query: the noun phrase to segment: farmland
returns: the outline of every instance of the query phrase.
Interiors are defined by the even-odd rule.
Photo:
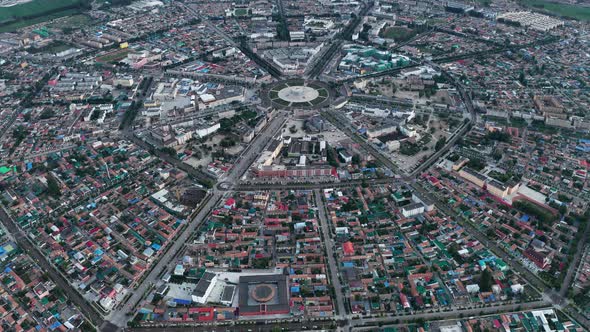
[[[60,17],[77,14],[89,6],[89,0],[62,0],[58,1],[38,0],[33,1],[9,7],[3,7],[0,11],[0,31],[12,31],[16,29],[43,22]]]
[[[590,7],[587,7],[579,5],[562,4],[544,0],[521,0],[520,3],[528,7],[535,9],[542,10],[561,16],[572,18],[583,21],[590,21]]]

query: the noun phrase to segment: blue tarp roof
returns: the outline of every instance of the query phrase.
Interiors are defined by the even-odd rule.
[[[59,321],[54,322],[51,326],[49,326],[50,331],[51,330],[55,330],[56,329],[62,325]]]
[[[174,298],[176,299],[172,300],[178,304],[183,305],[189,305],[193,302],[191,300],[181,299]]]

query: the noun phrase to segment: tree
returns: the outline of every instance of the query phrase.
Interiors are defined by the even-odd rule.
[[[435,147],[435,151],[439,151],[440,150],[445,146],[446,142],[446,137],[441,137],[436,143]]]
[[[160,148],[160,151],[169,155],[173,157],[175,157],[177,156],[177,152],[174,148],[168,147],[162,147],[164,148]]]
[[[352,164],[359,165],[361,163],[361,159],[360,155],[356,154],[352,156]]]
[[[521,84],[526,86],[526,84],[527,84],[525,75],[524,71],[521,71],[519,75],[519,78],[518,79]]]
[[[61,191],[59,185],[57,181],[53,176],[54,175],[49,174],[47,177],[47,191],[50,196],[54,197],[58,197],[61,195]]]
[[[493,278],[491,273],[488,268],[485,268],[483,272],[482,273],[479,283],[480,291],[484,292],[488,292],[492,290],[491,289],[493,282]]]

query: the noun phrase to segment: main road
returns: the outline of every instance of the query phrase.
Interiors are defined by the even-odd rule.
[[[524,310],[528,310],[545,308],[549,309],[551,308],[546,301],[536,301],[519,304],[510,304],[498,306],[492,306],[480,308],[467,309],[427,313],[414,313],[410,315],[401,316],[381,317],[364,319],[362,318],[354,320],[352,324],[354,326],[351,331],[373,331],[375,327],[381,325],[405,323],[405,324],[414,322],[418,319],[423,319],[426,321],[432,321],[452,319],[459,319],[463,317],[478,316],[489,314],[520,312]]]
[[[297,321],[276,323],[263,320],[257,320],[255,324],[211,325],[204,325],[169,327],[170,331],[185,332],[206,332],[247,331],[266,332],[275,331],[282,328],[286,331],[319,330],[334,330],[334,325],[345,331],[374,331],[379,325],[398,324],[405,326],[410,323],[414,323],[418,319],[423,319],[427,321],[436,321],[458,319],[474,316],[498,314],[506,314],[536,309],[547,309],[551,308],[548,302],[544,301],[536,301],[527,303],[515,304],[509,304],[479,308],[463,309],[449,311],[412,313],[412,314],[391,315],[384,317],[356,317],[347,320],[346,325],[342,326],[342,320],[338,321],[331,320],[319,321]],[[154,326],[129,329],[132,331],[139,332],[154,332],[163,330],[165,325],[159,326],[156,323]]]

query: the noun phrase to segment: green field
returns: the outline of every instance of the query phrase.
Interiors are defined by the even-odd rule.
[[[0,32],[6,32],[15,31],[21,28],[48,21],[61,17],[65,16],[72,15],[79,13],[78,9],[69,9],[71,10],[66,10],[44,16],[29,19],[19,20],[13,22],[8,24],[4,24],[0,25]]]
[[[85,0],[33,0],[33,1],[9,7],[2,7],[0,10],[0,21],[4,21],[22,17],[27,17],[41,14],[52,11],[57,11],[61,8],[74,5],[81,4]]]
[[[248,11],[247,10],[242,8],[239,8],[234,10],[234,15],[237,16],[244,16],[248,15]]]
[[[124,59],[130,51],[129,49],[121,49],[123,50],[118,50],[101,56],[95,59],[98,62],[105,63],[109,63],[113,64],[118,62]]]
[[[89,9],[90,0],[34,0],[29,2],[9,7],[0,7],[0,32],[13,31],[28,26],[52,20],[61,17],[79,14],[85,9]]]
[[[30,53],[41,53],[52,54],[67,50],[73,47],[69,44],[61,41],[54,41],[44,47],[36,49],[32,48],[27,51]]]
[[[578,6],[574,5],[554,3],[550,1],[544,0],[520,0],[520,4],[530,7],[534,9],[543,10],[558,15],[566,17],[573,18],[584,21],[590,21],[590,7]]]

